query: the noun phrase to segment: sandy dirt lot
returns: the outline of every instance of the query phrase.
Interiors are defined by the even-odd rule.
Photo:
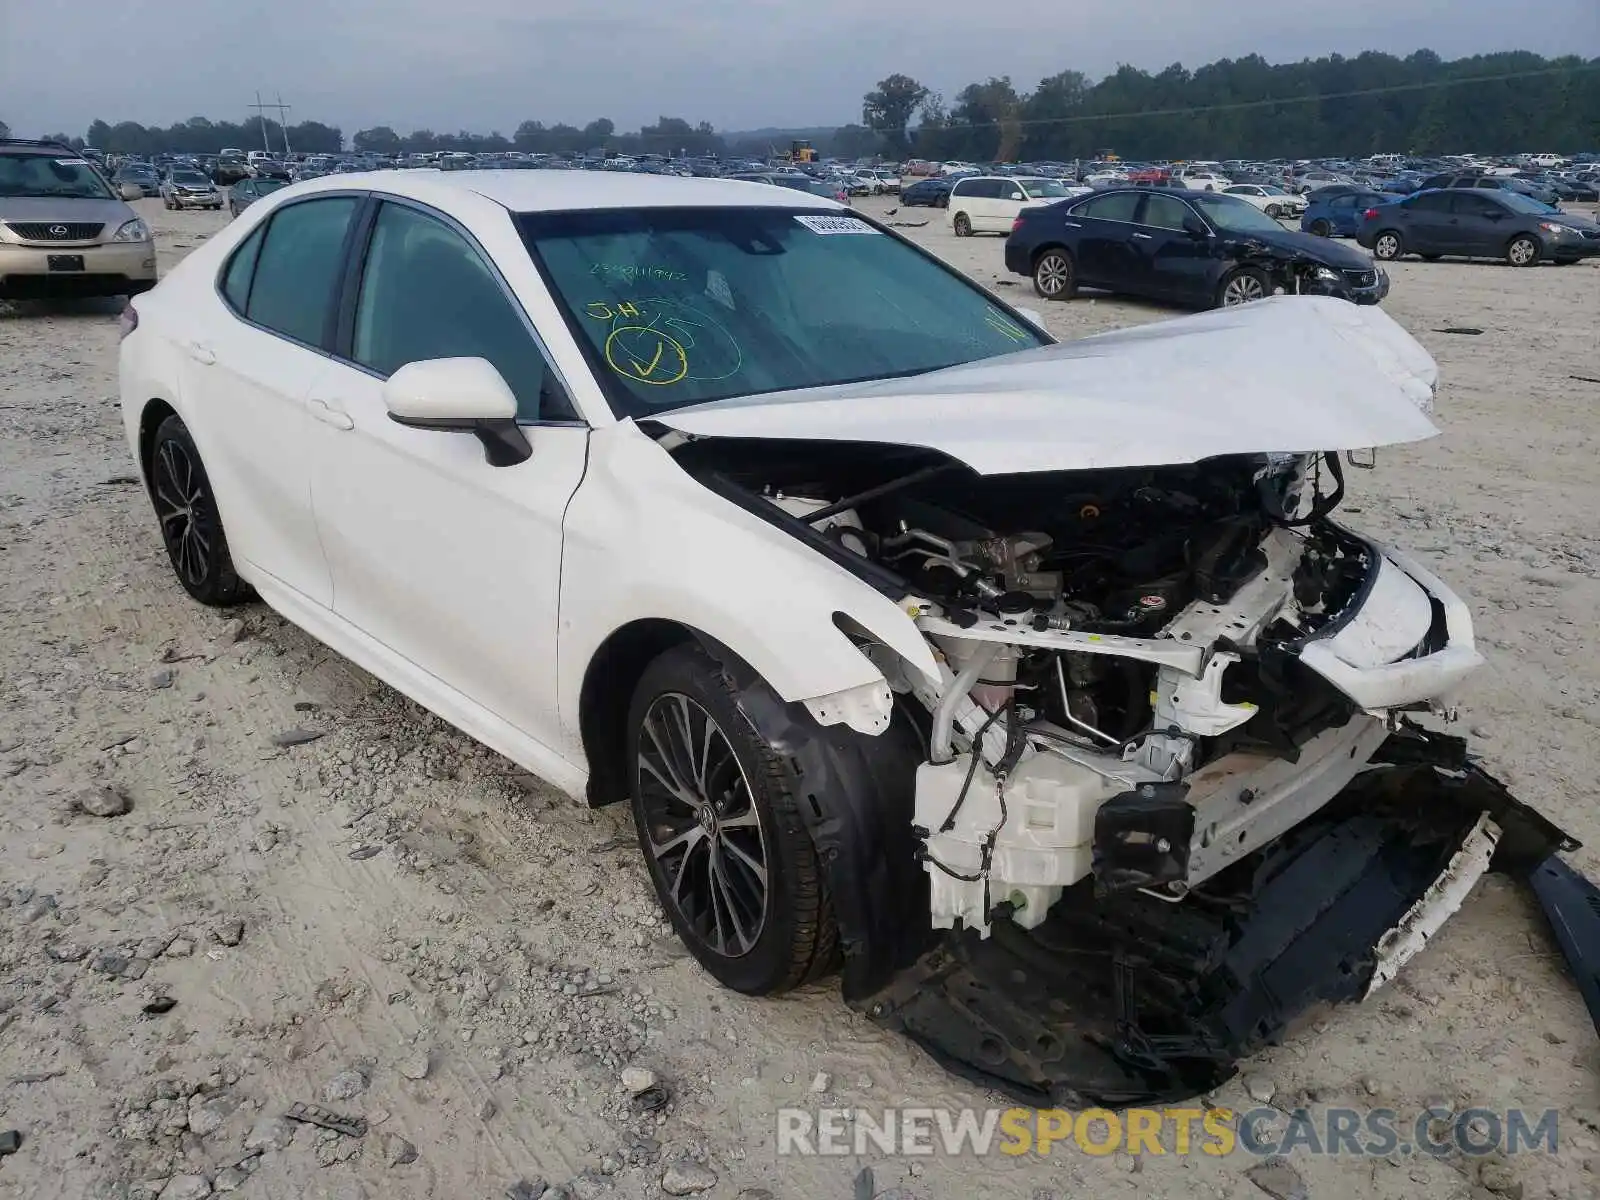
[[[172,577],[122,439],[116,404],[116,304],[0,307],[0,1048],[0,1129],[21,1131],[21,1150],[0,1160],[0,1198],[198,1198],[206,1196],[469,1200],[523,1195],[834,1200],[877,1194],[917,1200],[1056,1200],[1068,1197],[1589,1198],[1600,1189],[1600,1047],[1535,905],[1505,879],[1489,878],[1435,943],[1372,1003],[1319,1015],[1215,1096],[1215,1103],[1374,1107],[1411,1115],[1429,1104],[1559,1110],[1559,1153],[1511,1158],[1294,1156],[1290,1175],[1248,1174],[1256,1159],[1056,1152],[1047,1158],[777,1158],[775,1112],[780,1106],[999,1105],[845,1009],[831,985],[767,1002],[719,991],[678,947],[654,901],[624,810],[584,811],[425,713],[258,605],[221,615],[190,603]],[[1387,306],[1441,361],[1441,437],[1355,473],[1346,518],[1412,548],[1470,597],[1489,662],[1463,698],[1462,721],[1493,769],[1588,845],[1575,861],[1600,876],[1600,656],[1594,644],[1600,593],[1600,264],[1557,269],[1402,262]],[[1169,316],[1168,310],[1104,298],[1045,305],[1003,271],[1000,238],[953,239],[937,211],[909,233],[1068,336]],[[166,212],[145,201],[166,267],[223,225],[226,214]],[[350,1137],[280,1118],[298,1100],[366,1119],[366,1136]],[[633,1101],[620,1076],[629,1065],[655,1071],[671,1095],[663,1109]]]

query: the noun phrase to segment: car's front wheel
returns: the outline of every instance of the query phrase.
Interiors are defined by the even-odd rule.
[[[173,570],[187,593],[203,604],[220,607],[235,604],[251,597],[250,587],[236,573],[211,485],[195,443],[181,418],[174,414],[166,417],[157,429],[147,469],[150,494]]]
[[[1531,267],[1537,265],[1541,256],[1541,248],[1537,240],[1529,235],[1519,235],[1511,240],[1507,247],[1506,258],[1511,265],[1521,267]]]
[[[632,807],[640,843],[657,895],[681,940],[704,968],[725,986],[754,996],[784,992],[836,967],[837,931],[818,856],[780,752],[766,743],[737,706],[731,684],[719,664],[697,645],[687,644],[666,651],[644,671],[629,711],[627,752]]]
[[[1035,291],[1041,298],[1066,300],[1071,298],[1076,288],[1075,268],[1071,257],[1064,249],[1052,248],[1041,254],[1035,263],[1033,277]]]
[[[1229,274],[1218,287],[1217,307],[1234,307],[1266,298],[1271,292],[1270,281],[1264,272],[1252,267],[1242,267]]]

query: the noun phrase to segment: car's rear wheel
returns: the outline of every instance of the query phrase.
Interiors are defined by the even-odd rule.
[[[1279,218],[1282,214],[1282,210],[1280,206],[1273,204],[1267,206],[1265,211],[1268,216],[1275,219]]]
[[[1506,259],[1511,265],[1519,267],[1532,267],[1538,264],[1541,254],[1541,247],[1537,240],[1529,235],[1518,235],[1507,244]]]
[[[669,649],[647,667],[635,691],[629,713],[627,749],[632,808],[642,852],[659,899],[680,938],[703,967],[725,986],[750,995],[775,994],[825,974],[837,965],[837,929],[820,862],[782,755],[762,738],[739,708],[723,668],[695,643]]]
[[[1234,271],[1224,278],[1219,286],[1217,307],[1235,307],[1266,298],[1271,292],[1270,282],[1265,273],[1255,268],[1243,267]]]
[[[964,213],[957,213],[953,218],[953,229],[956,237],[970,237],[973,231],[969,217]]]
[[[1070,299],[1076,290],[1075,266],[1072,259],[1066,250],[1052,247],[1039,256],[1035,263],[1033,274],[1035,292],[1044,299],[1063,300]]]
[[[1374,257],[1384,261],[1391,261],[1399,259],[1404,252],[1403,242],[1399,233],[1392,230],[1384,230],[1378,234],[1374,240],[1373,247]]]
[[[182,419],[174,414],[165,418],[157,429],[147,470],[151,497],[169,558],[180,583],[194,599],[211,606],[228,606],[250,598],[251,592],[234,568],[222,522],[200,454]]]
[[[1321,237],[1327,237],[1331,235],[1332,230],[1331,225],[1327,220],[1319,218],[1312,221],[1308,229],[1311,234]]]

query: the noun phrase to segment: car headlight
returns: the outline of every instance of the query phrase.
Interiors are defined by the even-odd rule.
[[[1313,273],[1313,278],[1317,280],[1323,280],[1335,282],[1340,281],[1341,277],[1337,271],[1331,268],[1324,266],[1318,266]]]
[[[1568,227],[1548,222],[1541,222],[1538,227],[1543,231],[1556,236],[1560,236],[1569,232]]]
[[[124,223],[117,231],[113,238],[114,242],[136,242],[149,240],[151,235],[148,225],[141,218],[135,218]]]

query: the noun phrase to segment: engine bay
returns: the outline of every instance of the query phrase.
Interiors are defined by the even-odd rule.
[[[857,572],[907,609],[937,654],[944,676],[937,688],[875,658],[894,691],[917,700],[928,749],[916,783],[916,827],[930,881],[933,924],[986,930],[997,910],[1033,929],[1067,888],[1091,876],[1102,890],[1141,889],[1173,900],[1326,803],[1360,770],[1385,735],[1387,714],[1368,709],[1300,661],[1300,647],[1339,632],[1382,575],[1378,549],[1328,520],[1344,491],[1338,456],[1242,454],[1179,466],[984,476],[935,452],[882,445],[699,439],[676,444],[673,455],[694,476]],[[1411,606],[1387,637],[1395,656],[1430,652],[1441,624],[1416,582],[1389,578]]]

